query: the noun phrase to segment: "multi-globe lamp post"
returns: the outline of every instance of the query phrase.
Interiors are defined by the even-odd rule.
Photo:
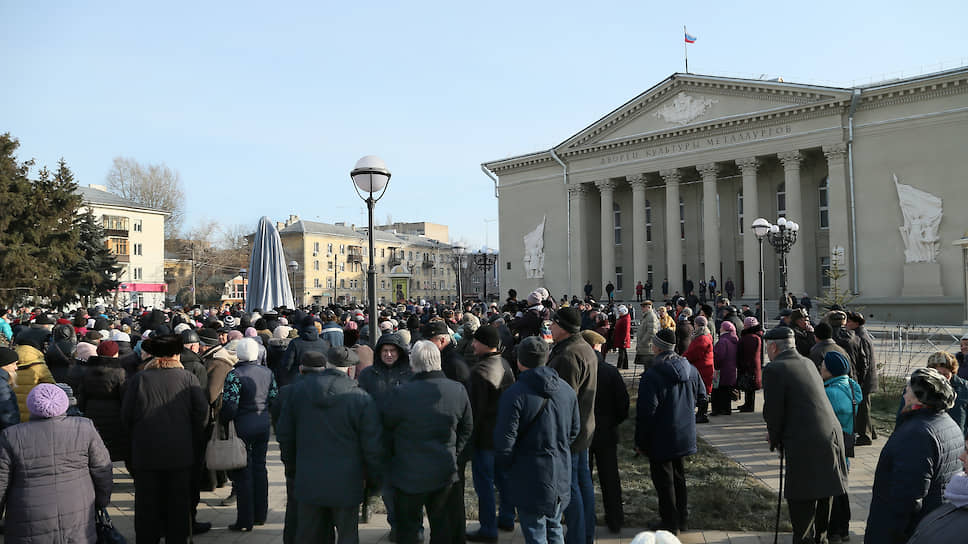
[[[376,202],[385,194],[391,175],[383,160],[373,155],[368,155],[359,159],[350,174],[356,191],[360,197],[366,202],[368,210],[368,239],[369,243],[368,254],[369,260],[367,272],[367,289],[369,316],[369,332],[371,344],[376,336],[377,308],[375,286],[375,256],[373,211]]]
[[[478,251],[473,257],[475,265],[483,271],[483,302],[487,304],[487,283],[490,269],[495,267],[497,256],[489,251]]]
[[[764,238],[772,245],[779,258],[779,266],[781,287],[778,305],[781,309],[788,307],[786,295],[787,294],[788,270],[787,255],[792,249],[797,240],[800,225],[781,216],[774,225],[762,218],[756,219],[753,223],[753,230],[760,244],[760,294],[761,316],[765,318],[763,276],[762,243]]]

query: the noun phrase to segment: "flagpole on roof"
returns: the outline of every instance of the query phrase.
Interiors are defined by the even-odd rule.
[[[684,47],[685,72],[685,73],[689,74],[687,48],[688,44],[684,39],[683,43]],[[684,37],[687,33],[687,30],[685,24],[683,28],[684,30]]]

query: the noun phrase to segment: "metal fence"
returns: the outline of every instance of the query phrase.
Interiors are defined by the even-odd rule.
[[[874,337],[875,360],[877,361],[882,390],[898,393],[903,386],[904,380],[914,369],[926,366],[929,355],[938,351],[945,351],[953,354],[960,351],[960,339],[968,330],[967,326],[938,325],[903,323],[868,323],[867,329]]]

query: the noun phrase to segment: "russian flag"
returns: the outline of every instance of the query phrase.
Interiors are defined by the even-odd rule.
[[[684,32],[685,43],[689,43],[691,44],[696,42],[697,38],[694,36],[686,32]]]

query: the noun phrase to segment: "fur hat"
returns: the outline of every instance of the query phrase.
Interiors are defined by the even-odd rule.
[[[671,351],[675,348],[676,342],[676,336],[674,331],[668,328],[664,328],[657,332],[653,338],[652,343],[662,351]]]
[[[183,344],[180,336],[172,335],[164,336],[153,336],[142,343],[142,349],[152,355],[158,357],[171,357],[181,353],[183,349]]]
[[[721,325],[720,330],[721,328],[721,334],[732,334],[736,333],[736,329],[734,324],[729,321],[724,321]]]
[[[69,406],[69,400],[67,394],[61,388],[56,385],[47,383],[42,383],[37,385],[28,393],[26,401],[27,407],[31,415],[41,418],[51,418],[65,414]]]
[[[319,352],[305,352],[301,357],[299,363],[302,366],[313,368],[325,367],[327,361],[326,356]]]
[[[926,406],[938,411],[949,410],[954,404],[955,394],[947,379],[936,370],[932,368],[918,368],[911,375],[909,383],[910,388],[920,402]]]
[[[537,291],[533,291],[528,295],[527,299],[529,306],[534,306],[540,304],[542,300],[541,294]]]

